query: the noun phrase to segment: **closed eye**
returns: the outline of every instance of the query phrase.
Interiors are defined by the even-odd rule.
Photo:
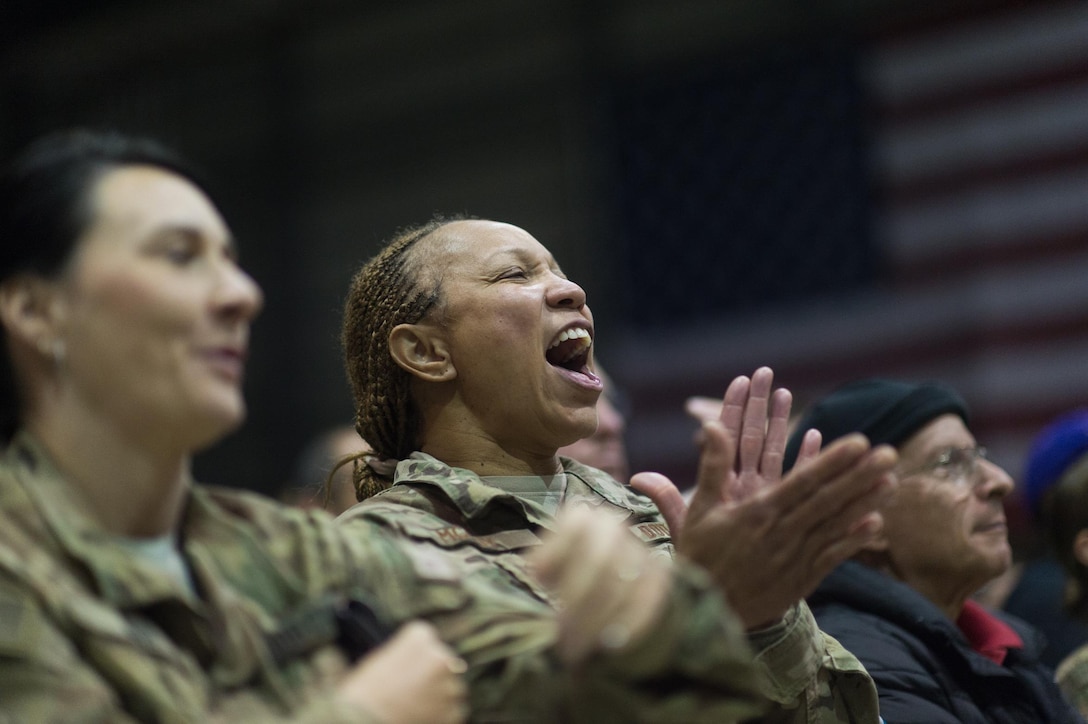
[[[192,262],[197,256],[196,251],[189,247],[174,247],[166,250],[164,254],[169,261],[177,265],[182,266]]]
[[[179,266],[185,266],[194,261],[204,251],[204,241],[198,230],[182,227],[173,227],[162,230],[152,237],[147,248],[148,253],[159,256],[172,264]]]
[[[180,266],[187,265],[196,259],[202,251],[202,246],[199,239],[188,235],[172,235],[166,239],[160,248],[162,254],[171,263]]]
[[[501,273],[497,278],[497,280],[507,280],[528,279],[528,272],[524,269],[520,267],[514,267]]]

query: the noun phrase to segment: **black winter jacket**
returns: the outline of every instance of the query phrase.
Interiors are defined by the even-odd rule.
[[[881,715],[887,724],[969,724],[988,722],[1016,724],[1063,724],[1083,721],[1053,682],[1053,672],[1039,661],[1040,637],[1026,622],[995,613],[1025,641],[1023,649],[1010,649],[1002,666],[974,651],[958,627],[937,607],[908,586],[857,562],[847,562],[831,573],[808,601],[822,630],[836,638],[864,664],[875,681],[880,699]]]

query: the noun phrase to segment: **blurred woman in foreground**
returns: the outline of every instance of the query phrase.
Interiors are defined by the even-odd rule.
[[[407,626],[359,664],[349,664],[337,640],[344,596],[367,594],[365,577],[351,578],[339,559],[360,559],[350,547],[338,545],[316,518],[280,508],[254,495],[194,486],[189,473],[191,456],[241,425],[245,412],[242,385],[251,322],[263,304],[260,289],[238,266],[236,245],[214,204],[179,159],[155,143],[79,132],[45,138],[18,158],[0,182],[0,310],[4,343],[3,454],[0,469],[0,718],[22,721],[328,721],[459,722],[465,715],[461,663],[424,623]]]

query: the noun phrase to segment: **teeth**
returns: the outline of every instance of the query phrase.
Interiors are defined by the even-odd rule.
[[[572,328],[572,329],[562,331],[555,340],[549,345],[549,349],[553,348],[564,342],[573,339],[582,338],[589,340],[590,336],[587,330],[583,328]]]

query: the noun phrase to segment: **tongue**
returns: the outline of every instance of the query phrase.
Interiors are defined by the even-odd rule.
[[[584,343],[581,339],[573,339],[562,342],[558,345],[547,350],[546,357],[547,361],[552,365],[572,369],[574,363],[578,360],[577,353],[582,350]]]

